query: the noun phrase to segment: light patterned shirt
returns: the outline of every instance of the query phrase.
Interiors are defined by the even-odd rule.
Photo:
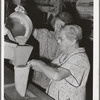
[[[48,30],[44,28],[45,29],[35,29],[33,33],[33,35],[39,42],[39,49],[40,47],[39,51],[40,50],[39,54],[40,52],[40,57],[43,58],[45,58],[51,61],[53,60],[61,54],[60,49],[57,42],[55,37],[56,33],[52,31],[48,31]],[[41,86],[41,87],[46,89],[50,81],[51,80],[47,77],[46,76],[46,75],[40,72],[34,71],[33,81],[37,84]]]
[[[85,52],[85,49],[83,48],[79,48],[70,55],[63,59],[63,55],[64,57],[66,56],[61,54],[57,59],[53,60],[53,62],[51,63],[55,64],[59,65],[59,66],[64,68],[70,71],[71,73],[71,75],[70,76],[66,78],[61,80],[62,81],[55,81],[51,80],[46,92],[52,97],[56,100],[85,100],[86,84],[88,77],[90,69],[90,66],[88,58]]]

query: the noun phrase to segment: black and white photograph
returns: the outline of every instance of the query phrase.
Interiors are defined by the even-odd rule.
[[[94,8],[96,8],[95,2],[99,2],[98,0],[4,0],[3,4],[4,8],[2,7],[4,15],[2,24],[3,28],[2,37],[2,62],[3,60],[2,67],[2,75],[3,77],[1,81],[5,81],[1,83],[2,85],[2,89],[1,91],[2,95],[2,99],[7,100],[99,100],[97,95],[100,92],[97,92],[99,88],[98,86],[99,68],[97,64],[98,60],[99,54],[95,54],[98,50],[98,24],[96,20],[98,14],[93,13],[99,11]],[[97,61],[96,63],[94,59]]]

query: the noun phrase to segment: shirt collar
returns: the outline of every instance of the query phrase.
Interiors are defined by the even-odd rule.
[[[66,58],[65,56],[64,61],[63,59],[61,63],[64,63],[66,61],[72,56],[78,53],[85,53],[85,49],[83,48],[79,48],[74,51],[74,52],[67,56],[66,54]]]

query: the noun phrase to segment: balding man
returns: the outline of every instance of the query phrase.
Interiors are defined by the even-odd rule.
[[[90,69],[90,66],[88,58],[85,52],[84,48],[80,48],[79,46],[79,42],[82,38],[82,30],[80,26],[76,25],[66,25],[65,27],[61,29],[60,33],[57,38],[57,40],[60,46],[62,53],[59,57],[52,61],[52,64],[49,66],[47,65],[43,62],[39,60],[32,60],[28,62],[28,65],[32,67],[35,70],[39,71],[43,73],[49,78],[51,79],[49,86],[46,91],[48,95],[49,95],[56,100],[85,100],[85,94],[86,84],[88,77]]]

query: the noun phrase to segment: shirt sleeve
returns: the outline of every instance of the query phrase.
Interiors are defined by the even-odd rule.
[[[33,36],[37,39],[38,39],[40,35],[47,34],[48,30],[44,28],[45,29],[35,29],[33,32]]]
[[[82,63],[80,59],[78,58],[74,59],[69,60],[71,61],[65,62],[62,66],[62,67],[70,71],[71,75],[65,79],[68,83],[75,87],[81,86],[79,85],[83,82],[82,81],[84,74],[84,65],[82,65]],[[74,61],[73,62],[73,60],[74,60]],[[78,62],[78,60],[79,60],[79,61]],[[76,65],[76,63],[77,63],[77,64]],[[83,67],[83,68],[82,69],[82,67]]]
[[[39,29],[34,29],[33,34],[34,38],[38,37],[37,36],[37,30]]]

